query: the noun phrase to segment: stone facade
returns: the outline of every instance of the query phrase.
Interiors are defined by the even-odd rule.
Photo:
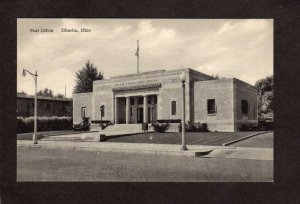
[[[93,114],[93,109],[92,100],[93,94],[91,93],[83,93],[79,94],[73,94],[73,123],[76,124],[80,123],[82,120],[82,108],[86,107],[85,111],[85,115],[83,116],[87,117],[92,118]]]
[[[38,96],[37,101],[37,115],[40,116],[44,116],[48,117],[55,116],[72,116],[72,99],[66,98],[60,98],[46,97]],[[18,94],[17,97],[17,116],[20,117],[27,117],[34,116],[34,97],[35,96]]]
[[[191,121],[207,123],[210,130],[215,131],[236,131],[241,124],[257,122],[257,116],[256,90],[250,85],[236,79],[225,79],[213,80],[212,77],[194,70],[189,68],[169,71],[162,70],[119,76],[104,80],[93,81],[93,93],[73,94],[73,120],[75,124],[81,121],[82,113],[82,108],[84,108],[84,114],[92,120],[109,120],[116,124],[130,124],[146,122],[150,123],[159,120],[173,120],[182,118],[182,95],[183,93],[182,84],[179,77],[183,69],[186,73],[185,92],[185,103],[186,121]],[[250,107],[247,113],[242,114],[241,100],[247,101]],[[208,99],[212,109],[213,113],[208,113]],[[102,106],[104,113],[100,114]]]

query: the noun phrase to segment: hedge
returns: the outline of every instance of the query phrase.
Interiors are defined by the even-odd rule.
[[[193,122],[189,121],[185,123],[185,131],[188,132],[209,132],[209,131],[207,123]],[[183,131],[182,130],[181,122],[178,127],[179,128],[179,132]]]
[[[64,130],[71,130],[73,127],[73,121],[72,117],[39,117],[37,118],[37,122],[38,128],[37,126],[37,131],[45,131]],[[21,117],[17,117],[17,133],[24,133],[33,132],[34,130],[34,117],[23,118]]]
[[[158,123],[181,123],[181,119],[166,119],[164,120],[157,120]]]
[[[163,133],[166,132],[166,129],[167,131],[170,125],[169,123],[157,123],[159,122],[153,124],[154,126],[154,130],[155,132],[159,132]]]

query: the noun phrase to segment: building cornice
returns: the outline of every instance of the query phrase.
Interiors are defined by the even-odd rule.
[[[41,96],[37,96],[37,99],[41,100],[45,100],[60,101],[70,101],[70,102],[74,100],[71,98],[65,98],[49,97]],[[30,95],[17,94],[17,98],[21,98],[34,99],[35,97],[36,96]]]

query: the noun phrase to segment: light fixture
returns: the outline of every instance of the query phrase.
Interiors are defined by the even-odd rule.
[[[182,70],[182,72],[180,76],[181,83],[182,81],[184,83],[186,80],[186,75],[184,70]]]

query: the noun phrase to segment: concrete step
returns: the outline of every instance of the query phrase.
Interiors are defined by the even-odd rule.
[[[142,131],[142,124],[114,124],[116,125],[107,126],[109,127],[105,128],[105,131],[109,131],[118,132],[122,131],[127,132],[137,132]]]

